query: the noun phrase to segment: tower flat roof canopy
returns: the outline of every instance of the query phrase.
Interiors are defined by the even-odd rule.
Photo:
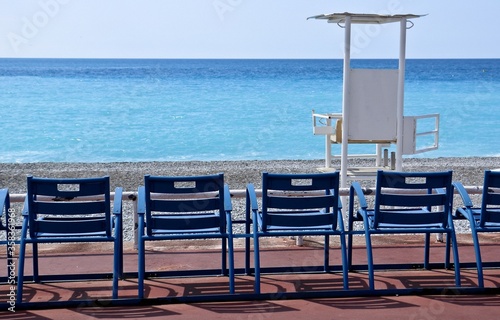
[[[344,23],[347,16],[351,17],[351,24],[382,24],[386,23],[399,22],[403,18],[409,19],[418,18],[425,15],[405,14],[388,15],[374,14],[363,14],[353,13],[343,12],[345,13],[340,13],[324,14],[313,16],[306,19],[320,19],[327,20],[328,23]]]

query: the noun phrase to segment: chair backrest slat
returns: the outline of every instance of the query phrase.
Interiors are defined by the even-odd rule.
[[[148,176],[148,186],[149,192],[153,193],[176,194],[182,194],[199,193],[220,191],[220,181],[215,178],[206,178],[212,176],[198,176],[188,177],[190,176],[175,177]]]
[[[262,176],[267,176],[266,181],[266,186],[267,190],[297,191],[329,190],[339,182],[337,178],[338,172],[336,172],[325,174],[272,174],[264,172]]]
[[[490,205],[500,205],[500,193],[492,193],[489,191],[488,190],[486,197],[487,195],[487,204]],[[499,192],[500,190],[499,191],[496,192]]]
[[[34,194],[44,196],[49,196],[61,198],[84,197],[84,196],[103,195],[109,192],[109,184],[107,187],[102,181],[94,180],[97,178],[67,179],[37,178],[33,178],[32,190]]]
[[[486,222],[495,223],[500,223],[500,208],[495,209],[497,210],[486,210],[484,216],[485,216],[489,219],[486,220],[485,218],[485,224]]]
[[[447,200],[446,194],[416,194],[412,195],[406,194],[381,194],[379,197],[379,205],[390,206],[402,206],[415,207],[422,206],[420,207],[433,206],[439,206],[444,205]]]
[[[184,217],[180,219],[172,219],[173,216],[170,216],[168,220],[161,217],[157,217],[150,220],[151,224],[150,229],[172,230],[171,231],[177,230],[181,230],[185,231],[210,228],[215,228],[219,226],[221,217],[217,215],[207,215],[193,219],[187,219]]]
[[[451,171],[447,172],[392,172],[379,170],[377,174],[377,183],[380,188],[390,188],[411,190],[422,189],[432,189],[441,188],[448,185],[450,179]]]
[[[157,200],[151,199],[149,205],[150,203],[150,210],[160,212],[184,213],[206,211],[219,211],[221,207],[220,206],[220,200],[217,196],[217,198],[209,198],[194,200],[185,199],[167,200]]]
[[[107,204],[103,201],[81,202],[72,201],[74,202],[69,201],[65,202],[57,201],[52,202],[33,202],[33,209],[39,214],[48,215],[46,214],[59,215],[77,215],[90,214],[105,213],[107,209]]]
[[[321,196],[307,197],[307,199],[304,197],[293,196],[287,197],[269,196],[267,199],[267,208],[293,209],[297,210],[302,209],[326,208],[330,208],[334,206],[336,201],[335,196],[331,195]]]
[[[67,235],[73,233],[95,233],[102,232],[107,226],[105,218],[86,220],[85,223],[81,223],[75,220],[65,220],[67,221],[59,220],[52,221],[50,220],[42,220],[38,222],[36,228],[36,232],[45,233],[58,234],[62,234]]]
[[[388,210],[380,210],[378,213],[378,222],[382,221],[384,223],[389,224],[412,225],[418,225],[429,224],[442,225],[444,220],[448,219],[447,218],[446,214],[443,212],[419,213],[417,214],[411,212],[407,212],[403,214],[399,213],[395,213]]]

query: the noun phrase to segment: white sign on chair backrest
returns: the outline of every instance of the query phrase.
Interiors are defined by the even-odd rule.
[[[397,139],[397,102],[398,80],[398,69],[350,69],[350,77],[348,137],[348,142],[380,142],[384,143],[395,142]]]

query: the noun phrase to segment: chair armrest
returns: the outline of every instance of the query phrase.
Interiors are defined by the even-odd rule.
[[[230,239],[232,239],[233,230],[232,229],[232,220],[231,216],[232,210],[232,203],[230,191],[229,187],[226,183],[224,186],[224,210],[226,217],[226,230]]]
[[[253,232],[255,236],[258,232],[259,226],[263,223],[259,218],[258,206],[257,197],[254,186],[253,183],[247,184],[246,191],[246,205],[245,203],[246,209],[246,224],[248,229],[251,222],[253,223]],[[248,233],[251,230],[247,229]],[[266,228],[263,225],[262,228]]]
[[[22,211],[22,215],[27,218],[29,215],[29,211],[28,196],[26,195]]]
[[[144,215],[146,210],[146,205],[145,207],[146,201],[145,188],[144,186],[140,186],[138,189],[137,209],[138,214],[140,215]]]
[[[258,211],[258,205],[257,198],[255,190],[254,185],[250,183],[250,184],[247,185],[246,191],[247,201],[249,201],[251,211]]]
[[[354,208],[355,199],[358,198],[358,202],[360,207],[359,212],[360,210],[362,214],[367,212],[367,204],[366,199],[360,184],[355,180],[351,185],[349,193],[349,209],[348,211],[349,223],[350,226],[354,220],[358,220],[358,211],[355,211]],[[362,218],[365,219],[365,217]]]
[[[473,206],[472,200],[463,186],[462,183],[458,182],[453,182],[453,186],[457,191],[461,198],[465,207],[472,208]]]
[[[351,184],[349,197],[350,203],[354,203],[355,196],[356,198],[357,196],[359,203],[360,207],[365,210],[367,209],[367,204],[365,196],[361,186],[358,181],[355,181]]]
[[[232,207],[232,203],[231,196],[229,186],[226,184],[224,186],[224,209],[226,212],[230,212],[234,209]]]
[[[10,200],[9,196],[8,189],[0,189],[0,217],[2,217],[3,213],[3,208],[5,207],[6,214],[8,214],[8,211],[10,207]],[[1,220],[0,223],[1,225]]]
[[[123,188],[119,187],[118,187],[116,188],[115,189],[114,201],[113,208],[113,214],[116,215],[121,215],[122,213],[122,202]]]
[[[462,200],[463,204],[464,207],[458,207],[456,211],[454,212],[453,213],[453,217],[459,219],[463,217],[467,218],[472,224],[474,219],[472,211],[473,205],[472,201],[469,195],[463,186],[462,183],[458,182],[453,182],[453,186],[455,190],[456,189]]]

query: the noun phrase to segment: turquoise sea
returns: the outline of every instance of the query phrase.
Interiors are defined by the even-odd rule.
[[[324,158],[324,137],[312,134],[311,110],[318,112],[341,112],[342,90],[342,60],[215,60],[33,59],[0,59],[0,162],[100,162],[133,161],[223,160],[316,159]],[[438,150],[416,155],[421,157],[500,156],[500,59],[436,60],[410,60],[406,64],[405,115],[440,113],[440,145]],[[353,67],[372,68],[397,68],[397,60],[353,60]]]

